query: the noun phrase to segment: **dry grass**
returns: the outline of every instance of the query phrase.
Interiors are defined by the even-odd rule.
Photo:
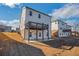
[[[18,33],[5,32],[1,32],[0,35],[0,56],[37,56],[44,55],[41,50],[37,48],[27,44],[23,43],[23,40]]]
[[[73,48],[72,49],[66,49],[60,48],[62,47],[58,45],[61,43],[56,41],[55,43],[53,40],[48,42],[43,42],[33,41],[32,43],[32,41],[28,43],[28,41],[23,39],[18,33],[12,32],[1,32],[0,35],[0,55],[41,55],[54,56],[79,56],[79,46],[74,46],[72,47],[71,45],[69,46],[65,46],[66,48],[71,47]],[[59,46],[60,47],[55,47],[55,45]]]

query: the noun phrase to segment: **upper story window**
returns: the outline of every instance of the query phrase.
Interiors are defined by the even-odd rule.
[[[29,11],[29,15],[32,16],[32,11]]]
[[[42,15],[38,14],[38,18],[41,18],[41,16]]]

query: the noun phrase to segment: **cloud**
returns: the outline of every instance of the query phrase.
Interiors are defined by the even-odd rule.
[[[7,23],[8,22],[4,20],[0,20],[0,25],[6,25]]]
[[[47,14],[50,16],[52,16],[52,13]]]
[[[77,18],[75,17],[79,18],[79,4],[68,4],[64,5],[64,7],[57,9],[54,10],[52,16],[56,18],[63,18],[61,19],[65,18],[67,19],[70,18]]]
[[[15,19],[16,20],[9,21],[9,22],[8,26],[19,27],[19,20]]]
[[[6,20],[0,20],[0,25],[12,26],[12,28],[19,28],[19,20],[17,19],[15,19],[10,21]]]
[[[3,5],[7,6],[11,8],[15,8],[15,7],[20,5],[20,3],[0,3]]]
[[[75,3],[77,4],[72,4],[74,3],[70,4],[66,4],[62,7],[58,9],[56,9],[53,11],[52,12],[52,20],[56,19],[54,20],[60,19],[68,23],[69,25],[74,26],[77,24],[79,24],[79,20],[78,22],[79,18],[79,4]]]

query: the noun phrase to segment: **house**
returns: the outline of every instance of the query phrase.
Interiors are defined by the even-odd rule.
[[[16,32],[19,32],[20,29],[18,28],[16,28]]]
[[[71,26],[64,22],[60,20],[53,20],[51,24],[51,29],[52,33],[51,31],[52,37],[70,37],[71,35]]]
[[[79,37],[79,26],[78,28],[79,24],[78,26],[73,26],[72,29],[72,36],[75,37]]]
[[[22,10],[20,24],[20,31],[21,35],[24,39],[35,40],[49,40],[50,37],[51,39],[51,33],[50,35],[51,31],[51,16],[50,16],[46,14],[36,10],[29,7],[23,7]]]
[[[11,32],[11,26],[0,25],[0,32]]]
[[[11,32],[19,32],[20,29],[17,27],[16,28],[12,27],[11,30]]]

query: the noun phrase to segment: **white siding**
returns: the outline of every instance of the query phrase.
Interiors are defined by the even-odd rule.
[[[28,21],[36,22],[36,23],[44,23],[44,24],[48,24],[49,25],[49,36],[51,38],[51,34],[50,33],[51,33],[51,22],[50,21],[51,21],[51,17],[48,16],[40,12],[38,12],[34,10],[26,7],[25,9],[23,9],[22,15],[21,15],[21,24],[20,24],[20,30],[23,30],[23,32],[22,32],[22,36],[25,36],[25,39],[28,39],[28,32],[26,32],[27,29],[25,30],[25,32],[24,32],[25,25]],[[36,35],[35,32],[36,30],[30,30],[32,32],[32,37],[30,37],[30,39],[35,39],[36,38]],[[47,35],[46,34],[47,34],[46,30],[44,30],[44,38],[47,38]],[[39,37],[39,33],[38,33],[38,39],[42,39],[42,34],[41,34],[41,37]],[[29,15],[29,12],[32,11],[32,16]],[[38,18],[38,16],[40,14],[41,18]],[[42,33],[41,31],[37,31]],[[24,33],[26,34],[24,35]],[[23,32],[24,32],[24,33]]]
[[[58,25],[59,31],[58,29],[59,32],[58,33],[59,37],[67,37],[71,35],[68,35],[72,32],[63,32],[63,30],[71,29],[71,27],[65,23],[61,21],[60,20]]]
[[[22,37],[24,38],[24,36],[25,32],[24,34],[25,24],[26,14],[26,10],[25,6],[22,10],[20,22],[20,32]]]
[[[54,31],[58,30],[58,22],[52,22],[51,25],[51,30],[53,31],[56,30]]]
[[[51,23],[51,29],[53,34],[54,31],[58,31],[58,33],[57,33],[59,37],[67,37],[71,35],[71,32],[63,32],[63,30],[71,29],[71,27],[62,21],[58,20],[56,20],[56,21]]]

